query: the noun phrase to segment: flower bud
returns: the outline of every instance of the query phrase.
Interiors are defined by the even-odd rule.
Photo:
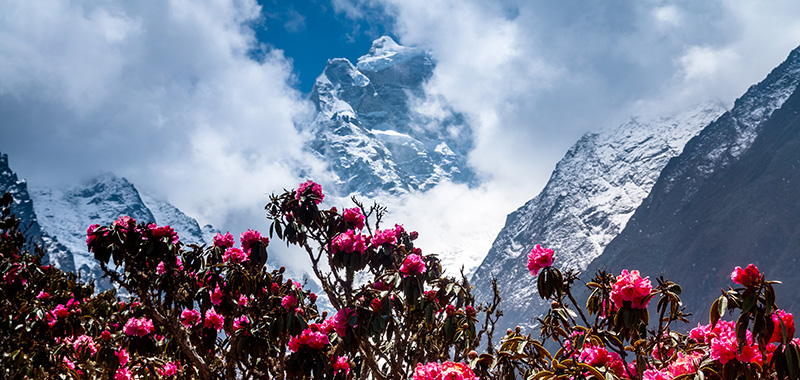
[[[476,359],[478,356],[477,352],[475,350],[471,350],[468,354],[469,359],[472,360]]]
[[[521,332],[521,328],[520,326],[516,326],[515,328],[515,332],[519,334]]]
[[[279,273],[283,274],[285,271],[286,270],[285,267],[282,266],[281,268],[280,266]]]

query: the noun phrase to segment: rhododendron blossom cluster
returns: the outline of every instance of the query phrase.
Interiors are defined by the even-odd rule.
[[[747,287],[753,286],[759,282],[761,278],[761,275],[757,267],[753,264],[749,264],[744,270],[740,266],[736,266],[734,270],[731,274],[731,280],[734,282]]]
[[[132,318],[128,320],[124,327],[124,331],[126,335],[133,336],[144,337],[154,331],[154,326],[152,320],[142,317],[144,318]]]
[[[610,297],[616,308],[622,308],[625,301],[629,301],[633,309],[645,309],[649,303],[652,287],[649,277],[642,278],[638,270],[629,271],[624,269],[619,276],[617,276],[616,281],[612,286],[612,291]]]
[[[400,268],[400,272],[405,276],[413,275],[422,274],[426,272],[426,268],[425,264],[420,255],[416,254],[409,254],[404,260]]]
[[[374,235],[371,239],[371,244],[376,247],[378,247],[383,244],[396,244],[397,240],[397,235],[395,229],[385,229],[376,231]]]
[[[318,331],[314,331],[310,328],[306,328],[299,336],[293,337],[290,339],[288,344],[289,348],[292,352],[298,352],[304,345],[316,350],[320,350],[330,343],[329,338],[326,334]]]
[[[367,247],[366,237],[360,233],[353,230],[349,230],[344,233],[337,235],[333,240],[331,244],[331,248],[333,252],[340,252],[353,253],[355,252],[363,254]]]
[[[528,255],[528,260],[527,265],[528,269],[532,275],[536,276],[541,269],[551,266],[554,260],[554,253],[552,249],[548,248],[543,248],[537,243]]]
[[[230,232],[226,232],[224,236],[220,233],[217,233],[213,238],[213,245],[217,247],[224,248],[230,248],[234,246],[235,241],[233,236]]]
[[[248,254],[250,254],[253,245],[258,242],[262,243],[265,247],[269,245],[269,240],[267,237],[263,237],[259,232],[254,230],[249,229],[240,235],[240,239],[242,250]]]
[[[456,363],[447,361],[441,364],[433,362],[424,364],[418,363],[415,369],[412,380],[480,380],[466,363]]]
[[[350,224],[355,229],[360,230],[364,228],[365,224],[365,217],[357,206],[353,208],[345,208],[342,216],[346,223]]]
[[[300,184],[298,187],[296,194],[296,199],[301,199],[301,196],[306,194],[306,193],[310,188],[310,192],[315,196],[314,202],[317,204],[321,203],[325,197],[322,191],[321,186],[312,180],[309,180]]]

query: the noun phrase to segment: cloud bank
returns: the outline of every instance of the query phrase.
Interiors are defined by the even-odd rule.
[[[312,109],[293,86],[292,62],[279,51],[260,46],[250,25],[259,19],[261,8],[254,0],[201,2],[182,0],[147,2],[112,1],[98,2],[44,1],[9,1],[0,15],[0,96],[0,151],[10,154],[13,167],[33,184],[59,185],[108,170],[131,179],[139,187],[166,198],[187,213],[206,223],[242,230],[246,227],[266,228],[262,209],[269,193],[299,183],[299,168],[322,177],[320,164],[302,151],[303,138],[294,127],[294,122],[308,116]]]

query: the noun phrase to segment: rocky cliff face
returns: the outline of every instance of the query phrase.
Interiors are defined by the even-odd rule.
[[[661,274],[685,286],[684,303],[697,321],[705,320],[711,301],[719,295],[719,289],[731,285],[730,274],[734,267],[755,263],[769,278],[784,281],[776,290],[783,299],[782,307],[800,307],[797,250],[800,239],[800,172],[800,120],[800,95],[796,91],[800,76],[800,50],[794,50],[784,63],[772,71],[764,81],[751,87],[735,104],[733,109],[705,128],[702,133],[688,143],[683,153],[666,166],[650,194],[636,211],[624,231],[610,243],[603,254],[588,267],[590,271],[602,268],[615,272],[625,268],[635,268],[652,278]]]
[[[431,76],[436,62],[423,50],[401,46],[388,37],[382,37],[374,42],[368,54],[360,58],[356,65],[345,59],[330,59],[324,71],[317,79],[309,98],[315,104],[317,112],[313,122],[298,127],[314,136],[307,148],[323,157],[337,177],[339,195],[359,194],[373,195],[379,192],[399,193],[427,189],[445,179],[469,183],[475,181],[474,174],[468,166],[466,156],[472,146],[472,131],[463,116],[445,107],[433,116],[419,110],[425,101],[424,84]]]
[[[674,116],[645,121],[635,119],[614,129],[584,135],[567,153],[557,165],[549,181],[541,193],[510,215],[488,254],[475,273],[472,280],[479,300],[488,301],[491,295],[490,278],[496,277],[503,292],[504,325],[530,325],[545,306],[536,294],[536,281],[526,268],[527,254],[536,243],[553,248],[557,256],[555,264],[564,269],[584,269],[626,225],[632,214],[647,195],[669,159],[679,154],[688,140],[725,111],[718,103],[708,103],[694,107]]]

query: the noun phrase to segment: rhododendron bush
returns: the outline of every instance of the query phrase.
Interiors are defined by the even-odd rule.
[[[309,180],[295,189],[272,196],[265,209],[271,222],[267,234],[255,230],[217,235],[210,246],[184,245],[172,228],[123,216],[107,225],[89,225],[86,242],[108,280],[118,289],[97,294],[74,275],[41,263],[44,252],[29,249],[10,210],[11,196],[3,196],[0,226],[1,318],[0,329],[0,378],[87,378],[122,379],[151,378],[392,379],[435,380],[516,379],[716,379],[797,378],[800,358],[792,313],[777,308],[773,286],[755,266],[737,267],[730,276],[734,284],[711,305],[708,324],[688,327],[680,298],[682,287],[663,278],[653,279],[632,267],[617,274],[600,272],[586,284],[592,293],[584,304],[573,297],[573,286],[581,283],[577,271],[563,272],[552,264],[559,253],[537,244],[528,256],[527,268],[537,278],[538,296],[553,304],[536,331],[509,330],[496,335],[493,327],[501,314],[499,293],[494,282],[495,296],[491,304],[476,304],[466,277],[454,278],[444,274],[438,259],[415,244],[419,234],[402,225],[384,223],[385,209],[377,205],[366,207],[355,199],[341,210],[325,205],[321,186]],[[268,270],[268,247],[278,241],[297,248],[310,259],[313,272],[332,308],[324,311],[317,303],[318,297],[303,284],[287,277],[284,269]]]

